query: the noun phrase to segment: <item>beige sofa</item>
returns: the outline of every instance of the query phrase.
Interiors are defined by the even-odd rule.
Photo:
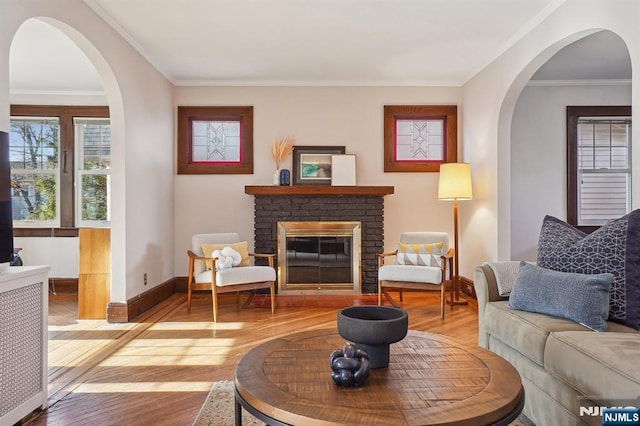
[[[606,332],[595,332],[575,322],[542,314],[508,309],[508,297],[501,297],[498,292],[495,269],[501,267],[499,262],[491,266],[485,264],[475,269],[474,284],[478,302],[479,324],[479,345],[498,354],[510,362],[519,372],[525,389],[525,401],[524,412],[537,426],[550,426],[584,424],[602,425],[601,416],[592,415],[596,407],[625,406],[640,407],[640,334],[638,330],[608,321]]]

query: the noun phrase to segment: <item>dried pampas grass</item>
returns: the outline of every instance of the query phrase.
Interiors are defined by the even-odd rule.
[[[296,139],[288,135],[287,137],[280,139],[276,139],[272,147],[272,156],[275,162],[276,169],[280,169],[280,163],[287,157],[292,153],[295,140]]]

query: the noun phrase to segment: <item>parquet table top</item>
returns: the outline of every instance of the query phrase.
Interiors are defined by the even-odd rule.
[[[508,423],[520,413],[524,399],[524,392],[518,372],[504,359],[482,348],[466,346],[442,335],[410,330],[406,338],[392,345],[389,368],[373,369],[363,387],[345,388],[333,384],[328,358],[332,350],[342,348],[345,342],[334,329],[301,332],[269,341],[248,352],[238,363],[235,376],[236,394],[243,405],[281,423],[296,425],[477,425],[485,424]]]

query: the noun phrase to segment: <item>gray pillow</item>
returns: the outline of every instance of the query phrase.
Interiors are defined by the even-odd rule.
[[[519,272],[510,295],[508,304],[509,308],[545,314],[574,321],[598,331],[606,331],[607,325],[606,321],[609,313],[609,291],[614,278],[611,273],[593,274],[585,274],[561,272],[535,266],[521,261]]]

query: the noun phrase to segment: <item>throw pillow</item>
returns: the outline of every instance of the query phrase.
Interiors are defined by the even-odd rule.
[[[397,264],[404,265],[441,267],[441,257],[443,254],[444,242],[436,242],[438,243],[422,244],[411,244],[399,243],[397,251],[396,260]]]
[[[223,250],[225,247],[229,247],[241,254],[242,260],[238,266],[249,266],[250,262],[248,252],[248,245],[246,241],[236,243],[216,244],[202,244],[201,246],[203,253],[204,257],[212,257],[212,252],[216,250]],[[211,270],[212,262],[210,261],[206,261],[206,266],[207,270]]]
[[[640,210],[635,210],[621,218],[610,221],[591,234],[585,234],[559,219],[549,216],[545,217],[539,239],[537,264],[542,267],[559,271],[590,274],[611,273],[614,277],[610,292],[609,320],[640,329],[640,243]]]
[[[508,308],[545,314],[568,319],[582,324],[597,331],[605,331],[607,327],[607,320],[609,312],[609,290],[614,278],[612,274],[608,273],[588,275],[584,274],[561,272],[535,266],[521,261],[519,272],[509,297]]]

